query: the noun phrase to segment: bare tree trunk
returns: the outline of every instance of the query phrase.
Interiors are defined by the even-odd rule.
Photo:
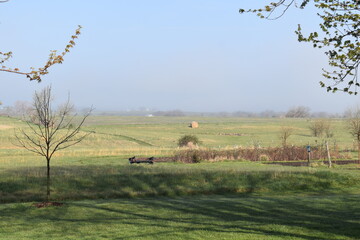
[[[331,169],[332,165],[330,154],[328,143],[328,141],[324,142],[326,143],[327,157],[328,157],[329,169],[330,167]]]
[[[50,161],[54,153],[58,151],[72,146],[81,142],[84,138],[90,134],[90,132],[85,134],[80,134],[80,130],[87,117],[89,116],[92,109],[72,128],[73,123],[72,122],[75,116],[71,114],[72,108],[69,98],[65,105],[57,111],[52,111],[51,104],[52,100],[51,93],[51,87],[46,87],[40,93],[36,92],[34,96],[34,111],[36,123],[34,125],[27,121],[27,125],[30,130],[31,134],[26,133],[23,129],[19,130],[21,136],[15,134],[20,146],[23,147],[29,151],[41,155],[46,159],[47,165],[46,201],[50,201],[51,191]]]
[[[46,199],[48,203],[50,199],[50,159],[47,159],[47,194]]]

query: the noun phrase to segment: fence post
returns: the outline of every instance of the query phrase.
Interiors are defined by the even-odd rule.
[[[332,166],[332,164],[330,154],[328,143],[328,141],[324,142],[326,143],[327,157],[328,157],[329,167],[330,169]]]
[[[306,148],[307,148],[308,156],[308,166],[310,166],[310,159],[311,155],[310,157],[311,152],[311,148],[309,144]]]

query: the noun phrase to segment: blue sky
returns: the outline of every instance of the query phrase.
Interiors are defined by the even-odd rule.
[[[300,22],[306,33],[317,28],[318,20],[313,9],[300,10],[292,9],[283,17],[275,21],[262,20],[251,14],[241,16],[238,12],[239,8],[251,8],[263,6],[268,1],[236,0],[219,1],[211,0],[156,0],[152,1],[138,0],[69,1],[51,0],[11,0],[0,5],[0,51],[13,51],[14,56],[6,66],[19,68],[25,71],[32,67],[40,67],[46,60],[50,50],[62,49],[79,24],[83,26],[82,33],[75,48],[66,56],[64,64],[53,67],[41,83],[30,82],[22,76],[0,72],[0,99],[4,105],[11,105],[16,101],[31,101],[34,91],[51,84],[57,101],[62,102],[70,92],[73,103],[79,107],[93,106],[99,110],[123,110],[144,107],[159,110],[180,109],[186,111],[262,111],[266,110],[285,111],[289,108],[300,105],[307,106],[313,111],[341,112],[358,102],[358,97],[350,96],[340,93],[332,94],[319,87],[323,67],[327,67],[327,59],[323,53],[307,44],[298,42],[294,32]]]

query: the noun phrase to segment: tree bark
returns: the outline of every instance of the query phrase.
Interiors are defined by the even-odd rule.
[[[50,159],[47,159],[47,194],[46,199],[48,203],[50,199]]]

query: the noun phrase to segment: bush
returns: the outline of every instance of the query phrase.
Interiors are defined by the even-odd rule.
[[[188,146],[190,144],[197,145],[201,143],[199,139],[198,140],[197,136],[191,135],[186,135],[182,136],[182,137],[178,139],[178,146],[181,147]]]
[[[190,163],[194,163],[202,161],[211,161],[236,160],[263,161],[265,162],[270,161],[299,161],[308,159],[308,153],[305,146],[288,146],[286,147],[282,147],[254,149],[244,149],[240,148],[236,149],[219,150],[211,149],[184,149],[177,151],[174,155],[174,160],[178,162]],[[313,147],[311,153],[313,159],[327,159],[327,154],[324,148],[317,147]],[[337,151],[332,151],[331,155],[333,159],[345,159],[347,155],[341,154]]]
[[[269,161],[270,160],[269,156],[266,155],[266,154],[262,154],[259,156],[259,160],[262,161]]]
[[[321,137],[325,132],[326,137],[332,137],[333,135],[332,131],[331,130],[331,123],[329,120],[325,119],[319,119],[310,123],[309,128],[311,132],[314,137]]]
[[[201,161],[199,154],[196,152],[194,152],[192,156],[192,163],[200,163]]]

